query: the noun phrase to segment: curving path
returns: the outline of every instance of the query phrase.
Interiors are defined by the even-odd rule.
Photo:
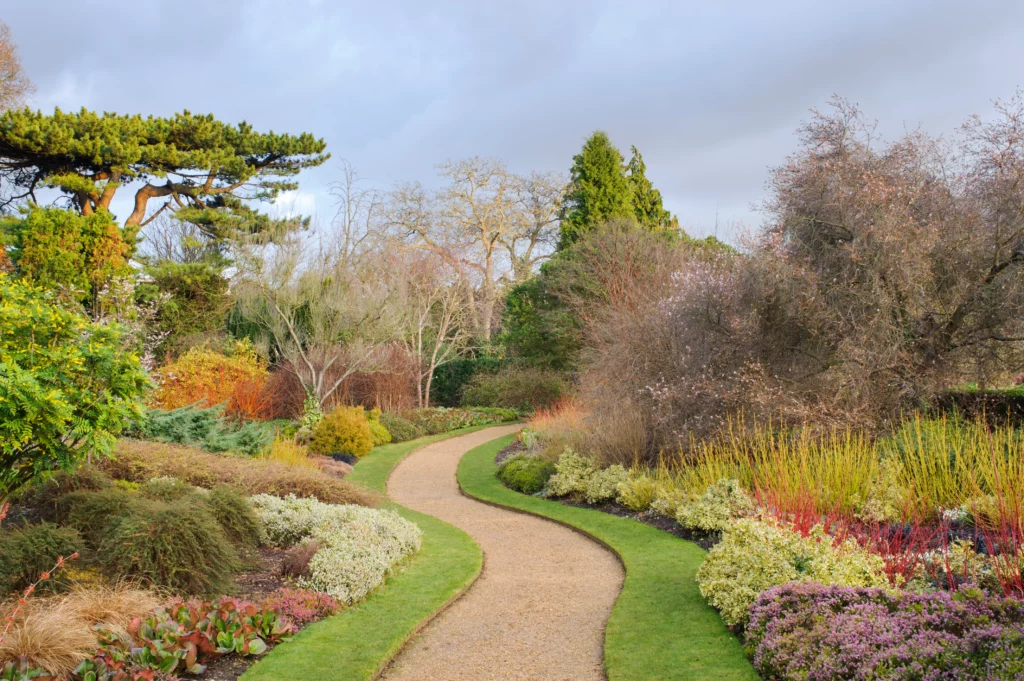
[[[623,570],[613,554],[592,540],[556,523],[487,505],[461,495],[456,480],[457,463],[467,451],[490,440],[517,431],[518,425],[488,429],[430,445],[411,454],[394,470],[388,482],[388,495],[397,503],[444,520],[464,530],[480,545],[484,554],[484,572],[463,597],[431,622],[403,650],[381,677],[387,681],[479,681],[497,679],[504,681],[599,681],[605,678],[603,667],[604,627],[623,583]]]

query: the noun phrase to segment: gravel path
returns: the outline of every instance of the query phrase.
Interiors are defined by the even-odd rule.
[[[484,551],[484,572],[464,596],[429,624],[408,644],[381,677],[387,681],[481,681],[486,680],[603,681],[603,629],[623,583],[623,570],[611,551],[567,528],[546,520],[489,506],[460,495],[455,476],[460,457],[472,448],[518,429],[518,425],[488,429],[430,445],[408,456],[394,471],[388,483],[388,495],[398,503],[455,524],[474,538]]]

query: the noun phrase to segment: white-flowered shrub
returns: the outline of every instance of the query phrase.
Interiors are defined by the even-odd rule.
[[[311,538],[321,546],[309,563],[309,576],[301,579],[299,585],[325,592],[333,597],[350,604],[360,600],[381,583],[397,563],[419,550],[423,534],[416,525],[400,517],[396,512],[351,505],[330,505],[311,498],[298,498],[293,495],[283,498],[270,495],[257,495],[251,498],[261,525],[264,543],[283,548]]]

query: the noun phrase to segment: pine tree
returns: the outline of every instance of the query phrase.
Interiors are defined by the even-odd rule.
[[[640,153],[634,145],[632,151],[632,156],[629,162],[627,178],[632,189],[633,204],[637,222],[644,227],[653,228],[659,228],[670,227],[673,223],[673,218],[670,212],[663,207],[661,191],[655,189],[646,175],[646,166]]]
[[[579,154],[574,156],[569,189],[563,202],[562,215],[560,249],[572,243],[599,224],[613,218],[628,218],[634,215],[633,197],[622,154],[612,144],[606,133],[597,130],[588,138]]]

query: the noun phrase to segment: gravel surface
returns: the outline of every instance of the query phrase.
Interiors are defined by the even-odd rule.
[[[460,495],[455,476],[459,458],[469,450],[492,439],[518,430],[518,426],[492,428],[430,445],[410,455],[396,468],[388,483],[388,495],[397,502],[459,526],[476,540],[485,554],[483,574],[460,600],[426,626],[405,648],[382,676],[386,681],[521,681],[603,681],[603,629],[623,583],[622,567],[610,551],[570,529],[542,519],[489,506]]]

